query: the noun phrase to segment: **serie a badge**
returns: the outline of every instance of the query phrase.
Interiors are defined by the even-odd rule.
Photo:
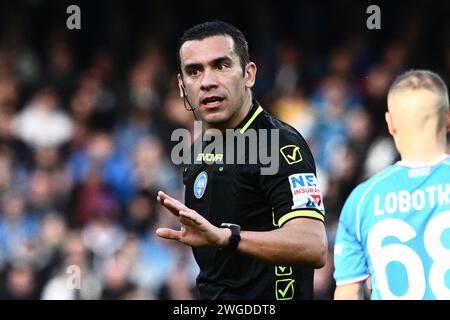
[[[204,194],[206,189],[208,178],[207,173],[204,171],[202,171],[196,178],[194,183],[193,190],[194,194],[197,199],[200,199]]]

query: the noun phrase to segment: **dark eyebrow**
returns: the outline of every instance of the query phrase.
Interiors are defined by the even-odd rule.
[[[187,64],[184,66],[184,70],[194,69],[198,69],[201,68],[202,65],[199,63],[189,63],[191,64]]]
[[[209,62],[210,64],[217,65],[221,63],[227,63],[231,64],[233,62],[231,58],[227,56],[223,56],[212,60],[213,61]],[[202,66],[202,64],[198,63],[189,63],[191,64],[187,64],[184,66],[184,70],[196,69],[200,69]]]
[[[217,58],[212,61],[212,64],[216,65],[222,63],[227,63],[231,64],[233,62],[231,58],[227,56],[223,56],[218,58]]]

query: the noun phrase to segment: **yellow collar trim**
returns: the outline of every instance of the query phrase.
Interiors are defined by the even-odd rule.
[[[243,134],[248,128],[251,124],[256,118],[263,110],[264,109],[260,106],[258,106],[258,108],[252,116],[242,128],[241,127],[240,133]]]

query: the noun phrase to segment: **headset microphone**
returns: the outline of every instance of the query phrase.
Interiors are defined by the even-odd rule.
[[[194,108],[190,102],[189,102],[187,94],[186,95],[184,84],[181,84],[181,88],[183,92],[183,100],[184,106],[187,111],[192,111],[192,112],[194,116],[195,120],[198,120],[195,112],[196,108]],[[189,109],[186,105],[186,101],[189,106],[190,107]]]

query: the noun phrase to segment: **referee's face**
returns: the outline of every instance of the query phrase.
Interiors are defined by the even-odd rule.
[[[248,63],[244,73],[242,69],[239,57],[235,51],[233,39],[228,36],[218,35],[199,40],[193,40],[185,42],[180,49],[182,75],[177,75],[180,87],[184,85],[187,98],[190,104],[197,108],[198,113],[206,128],[216,128],[222,130],[236,127],[245,117],[251,106],[251,94],[250,89],[254,84],[256,72],[256,67],[254,63]]]

